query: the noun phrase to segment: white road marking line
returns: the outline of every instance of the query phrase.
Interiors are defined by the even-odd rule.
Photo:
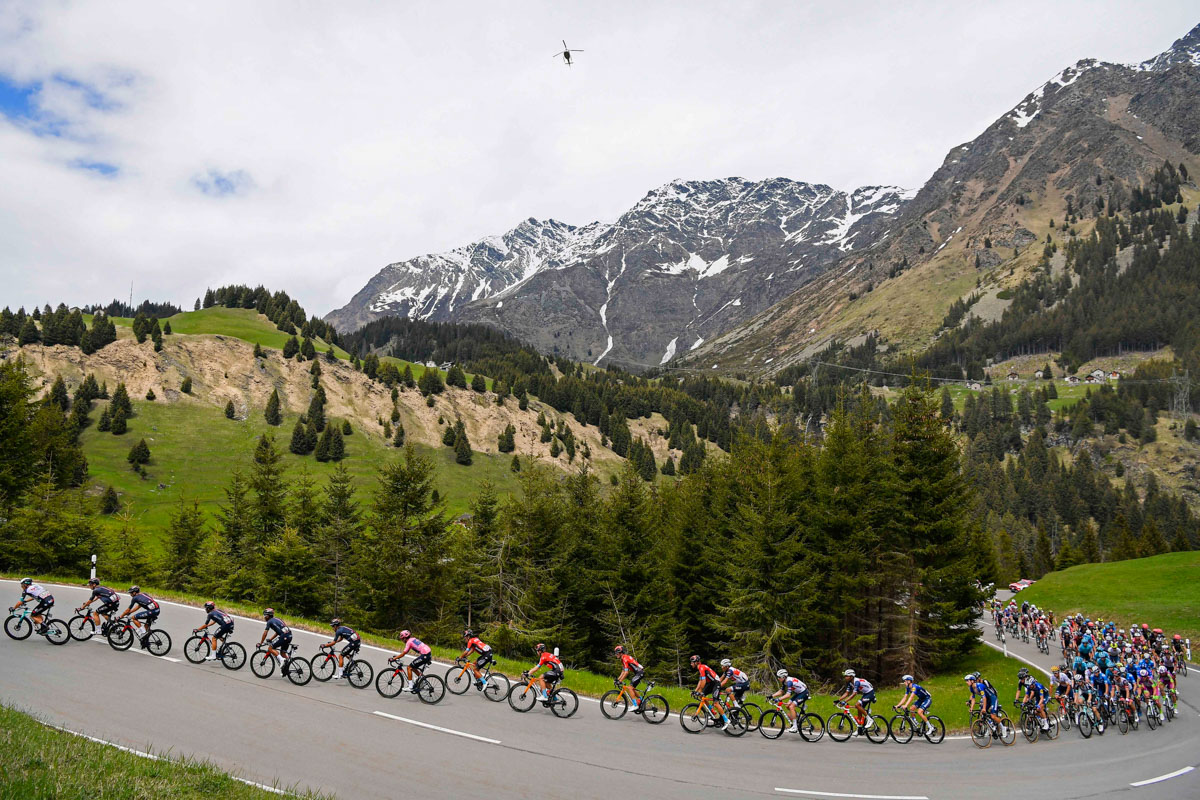
[[[785,793],[830,797],[845,798],[860,798],[866,800],[929,800],[928,796],[907,796],[885,795],[862,794],[827,792],[793,789],[776,787],[774,791]]]
[[[275,787],[255,782],[250,780],[235,776],[230,776],[235,780],[245,784],[268,792],[286,796],[290,796],[288,792]]]
[[[390,714],[377,710],[372,712],[373,714],[390,719],[437,731],[492,744],[501,744],[501,741],[469,733],[459,731],[411,719]]]
[[[156,656],[151,652],[144,650],[131,648],[128,652],[145,655],[161,660],[176,663],[180,663],[180,660],[176,658],[167,656]]]
[[[1140,787],[1165,781],[1188,773],[1194,770],[1193,766],[1188,766],[1181,769],[1153,778],[1129,784],[1132,787]]]

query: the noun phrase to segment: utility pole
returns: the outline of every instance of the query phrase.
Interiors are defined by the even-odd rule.
[[[1185,422],[1190,412],[1190,404],[1191,390],[1189,369],[1184,369],[1182,376],[1174,372],[1169,380],[1174,389],[1171,402],[1172,412],[1178,422]]]

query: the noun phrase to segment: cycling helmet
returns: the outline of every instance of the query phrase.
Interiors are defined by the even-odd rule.
[[[22,586],[30,586],[33,582],[32,578],[28,577],[24,577],[20,582]]]
[[[132,585],[128,591],[129,594],[135,594],[140,593],[140,586],[136,585]]]
[[[972,673],[964,676],[964,681],[968,682],[972,682],[975,681],[975,677],[974,673]]]
[[[843,676],[851,678],[856,677],[856,672],[852,669],[847,669],[843,672]]]
[[[87,585],[92,586],[98,586],[101,582],[96,578],[91,578],[87,581]]]
[[[269,620],[274,617],[275,613],[274,608],[266,608],[263,612],[264,618]]]
[[[1182,639],[1181,635],[1176,633],[1173,637],[1174,642],[1175,641],[1181,641]]]
[[[1141,627],[1143,631],[1147,631],[1150,629],[1148,624],[1146,623],[1142,623]]]
[[[1139,670],[1139,676],[1142,677],[1149,677],[1150,674],[1148,670],[1144,668],[1143,668]]]
[[[203,607],[206,612],[212,612],[215,608],[215,602],[210,601],[205,602]]]
[[[721,660],[720,665],[723,668],[727,668],[732,666],[732,661],[727,658]]]
[[[331,621],[330,625],[335,628],[340,626],[342,623],[342,619],[334,617]]]
[[[405,640],[411,637],[411,632],[407,629],[400,631],[399,636],[400,639]]]
[[[1166,674],[1168,669],[1164,666],[1159,666],[1158,669],[1158,673],[1161,674]]]
[[[618,645],[614,647],[614,653],[619,655],[625,653],[626,651],[623,645]]]
[[[462,638],[466,639],[470,638],[474,635],[474,631],[469,628],[465,628],[462,634]]]
[[[1083,674],[1077,673],[1074,676],[1074,680],[1077,681],[1082,681],[1084,678]]]
[[[1057,674],[1061,671],[1061,667],[1057,665],[1056,665],[1051,668],[1051,672],[1055,674]]]
[[[694,654],[689,658],[690,663],[695,664],[699,663],[701,659],[699,655]]]
[[[782,669],[777,670],[776,675],[779,679],[784,680],[788,679],[788,673],[786,669]]]
[[[537,643],[534,648],[536,652],[541,653],[545,651],[545,645],[542,643]]]
[[[902,677],[902,682],[911,682],[915,680],[913,676],[908,674],[907,674],[903,676]]]
[[[1022,667],[1018,673],[1018,679],[1023,680],[1030,676],[1029,669]]]
[[[1024,678],[1024,685],[1028,687],[1032,686],[1034,682],[1034,678],[1032,676],[1028,676]]]

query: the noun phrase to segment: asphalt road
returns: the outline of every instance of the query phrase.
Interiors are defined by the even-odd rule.
[[[428,707],[407,694],[392,700],[340,683],[293,685],[278,675],[261,681],[247,667],[232,673],[215,662],[193,666],[183,658],[182,644],[204,617],[200,609],[164,603],[160,622],[175,642],[167,659],[133,651],[115,652],[103,642],[72,642],[58,648],[35,636],[19,643],[0,636],[0,701],[32,712],[51,724],[136,750],[200,757],[255,783],[329,791],[343,798],[393,798],[410,791],[426,798],[477,796],[489,797],[654,798],[741,797],[988,798],[1045,795],[1076,799],[1126,792],[1137,798],[1200,798],[1200,723],[1195,674],[1183,679],[1180,717],[1164,729],[1082,738],[1072,729],[1055,741],[978,750],[968,739],[876,745],[866,740],[805,742],[790,734],[773,742],[753,733],[736,740],[714,731],[692,736],[681,730],[676,716],[654,727],[631,714],[621,721],[605,720],[596,704],[583,699],[577,716],[562,721],[540,707],[523,715],[471,692]],[[53,586],[58,618],[67,619],[88,594],[84,588]],[[234,637],[252,651],[262,629],[261,621],[238,618]],[[1055,662],[1029,645],[1010,643],[1010,651],[1046,668]],[[301,655],[312,656],[322,636],[296,631]],[[364,645],[363,654],[378,670],[389,654]],[[0,594],[19,595],[15,582],[0,581]],[[1157,782],[1131,786],[1188,768],[1193,770]],[[963,714],[959,709],[941,708],[946,717]]]

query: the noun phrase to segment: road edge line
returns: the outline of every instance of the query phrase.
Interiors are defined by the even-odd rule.
[[[1152,778],[1141,781],[1130,783],[1129,786],[1134,787],[1141,787],[1158,783],[1192,772],[1195,768],[1192,766],[1187,766],[1178,770]]]

